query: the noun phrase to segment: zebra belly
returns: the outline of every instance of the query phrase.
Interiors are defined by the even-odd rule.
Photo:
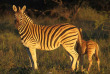
[[[51,48],[53,47],[51,47],[41,48],[44,47],[39,44],[41,43],[33,43],[29,41],[27,42],[23,42],[22,40],[23,45],[26,47],[36,49],[44,50],[49,51],[57,49],[60,45],[60,44],[56,47]]]
[[[25,42],[22,41],[23,45],[26,47],[36,49],[41,49],[40,43],[32,43],[31,41]]]
[[[41,50],[49,51],[57,49],[59,46],[60,48],[60,43],[58,46],[54,47],[48,47],[46,46],[45,48],[41,47]]]

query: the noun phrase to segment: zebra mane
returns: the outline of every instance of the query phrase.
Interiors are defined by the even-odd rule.
[[[33,24],[33,20],[28,16],[24,13],[23,14],[26,18],[28,21],[29,22]]]

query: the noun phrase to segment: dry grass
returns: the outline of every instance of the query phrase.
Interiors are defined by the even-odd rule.
[[[68,55],[64,48],[60,47],[57,49],[53,51],[48,52],[46,51],[37,50],[38,59],[38,63],[39,69],[38,71],[31,70],[29,66],[29,61],[27,53],[25,49],[26,49],[22,44],[20,40],[19,35],[14,26],[14,18],[12,14],[8,15],[9,14],[1,16],[0,17],[0,74],[9,73],[16,74],[20,73],[27,74],[44,74],[48,73],[57,74],[72,74],[71,69],[71,63]],[[47,16],[41,16],[37,18],[31,18],[33,19],[35,23],[43,25],[50,25],[64,23],[71,23],[83,29],[83,33],[84,37],[85,40],[92,39],[97,41],[100,47],[99,56],[99,57],[101,61],[101,71],[100,73],[108,74],[110,71],[110,50],[110,32],[108,31],[104,31],[102,28],[102,24],[104,23],[103,27],[104,26],[106,25],[109,26],[110,24],[110,22],[107,21],[107,25],[105,22],[106,19],[109,19],[107,15],[106,17],[105,14],[101,14],[99,13],[95,10],[89,7],[85,8],[81,8],[76,18],[76,20],[73,20],[72,18],[72,14],[69,13],[73,12],[68,10],[69,9],[57,8],[56,8],[51,11],[53,11],[51,15],[53,15],[53,13],[57,13],[60,18]],[[92,74],[97,74],[99,73],[97,69],[97,63],[96,63],[94,58],[93,57],[94,61],[92,62],[94,62],[90,72]],[[84,66],[87,70],[88,65],[87,58],[85,55],[85,59]],[[74,72],[77,74],[81,74],[81,72],[79,70],[78,72]],[[67,15],[71,16],[70,18],[69,16],[69,22],[67,17]],[[64,10],[65,12],[62,11]],[[66,11],[67,9],[67,13]]]

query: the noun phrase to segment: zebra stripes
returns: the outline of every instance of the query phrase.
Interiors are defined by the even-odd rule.
[[[62,24],[58,24],[50,26],[37,25],[33,23],[33,22],[24,12],[26,8],[26,6],[23,6],[22,10],[19,6],[19,10],[18,11],[15,5],[13,5],[13,9],[15,13],[16,22],[17,28],[19,32],[23,45],[29,48],[29,52],[31,53],[31,56],[29,56],[31,60],[32,66],[33,67],[35,68],[33,69],[38,69],[36,59],[37,61],[36,53],[36,49],[46,50],[50,51],[48,50],[53,50],[57,48],[61,45],[64,47],[67,52],[71,55],[70,58],[72,62],[72,70],[76,69],[75,68],[76,62],[78,57],[78,53],[74,50],[74,48],[76,44],[76,41],[80,46],[81,49],[81,36],[79,31],[77,27],[73,25],[66,23]],[[73,60],[74,58],[74,62]]]
[[[69,43],[75,40],[77,40],[78,32],[74,33],[76,32],[70,32],[66,33],[64,32],[69,31],[74,29],[77,27],[71,27],[71,25],[67,24],[56,25],[52,26],[48,26],[36,25],[36,24],[32,26],[28,26],[28,23],[27,26],[22,29],[24,30],[18,29],[22,31],[20,33],[19,31],[21,38],[21,40],[25,43],[29,42],[28,41],[28,40],[32,40],[30,41],[34,44],[32,45],[36,45],[36,42],[39,42],[41,46],[41,48],[39,49],[46,50],[51,50],[57,48],[61,43],[67,45],[69,45],[73,43]],[[31,29],[27,28],[29,27],[33,28]],[[68,41],[69,38],[74,38],[69,40]],[[73,33],[75,35],[70,35]],[[31,36],[27,35],[30,34],[31,34]],[[76,36],[76,38],[73,37]],[[72,45],[70,46],[74,47]]]
[[[89,62],[89,65],[88,70],[89,72],[92,64],[92,57],[95,53],[95,55],[97,61],[98,67],[98,71],[100,71],[100,60],[98,56],[99,47],[97,43],[91,40],[87,41],[86,41],[82,39],[82,54],[84,54],[82,55],[87,54]],[[82,29],[80,29],[80,33],[82,33]]]

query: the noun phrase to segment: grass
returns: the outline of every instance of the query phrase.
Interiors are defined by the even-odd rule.
[[[30,68],[29,60],[28,55],[25,49],[26,49],[22,44],[20,40],[20,37],[14,25],[14,18],[12,12],[13,11],[7,11],[11,13],[12,14],[4,14],[1,16],[0,17],[0,74],[8,74],[6,73],[13,74],[81,74],[81,72],[80,71],[76,72],[72,72],[71,68],[71,64],[68,53],[66,52],[62,46],[55,50],[51,51],[45,51],[37,50],[38,64],[39,70],[35,71]],[[37,18],[32,18],[36,24],[47,25],[51,25],[63,23],[70,23],[82,28],[83,30],[83,38],[86,40],[92,39],[98,43],[100,47],[99,56],[101,63],[101,72],[98,72],[97,68],[97,64],[94,57],[93,58],[93,64],[90,71],[91,74],[97,74],[101,73],[102,74],[106,74],[110,73],[110,49],[110,35],[109,28],[108,28],[110,24],[109,18],[107,13],[105,11],[103,15],[102,12],[98,12],[95,10],[89,7],[82,7],[79,12],[75,20],[73,20],[72,15],[72,11],[67,10],[69,9],[61,8],[56,8],[52,11],[56,14],[59,13],[58,18],[50,16],[41,16]],[[84,66],[84,68],[88,69],[88,64],[87,55],[85,55]],[[68,17],[68,19],[64,16],[65,17],[61,16],[65,14],[67,14],[71,16],[72,17]],[[65,11],[66,9],[68,12],[69,13],[64,13],[61,11]],[[85,71],[84,74],[87,74],[87,71]],[[59,11],[57,13],[57,10],[61,10]],[[33,16],[35,16],[34,13]],[[68,20],[69,18],[69,22]]]

